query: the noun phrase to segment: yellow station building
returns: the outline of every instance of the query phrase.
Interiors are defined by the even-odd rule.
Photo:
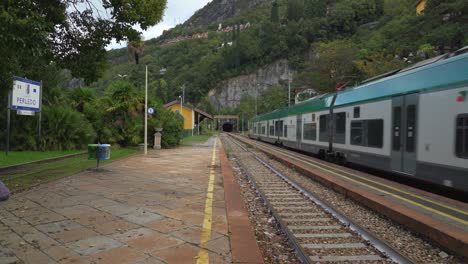
[[[427,0],[418,0],[415,5],[416,11],[416,12],[418,15],[423,14],[427,3]]]
[[[198,129],[199,125],[204,119],[208,119],[213,120],[213,117],[209,114],[188,104],[182,103],[176,100],[171,102],[164,105],[165,108],[169,109],[174,112],[181,114],[184,119],[184,130],[190,134],[194,135],[199,133]]]

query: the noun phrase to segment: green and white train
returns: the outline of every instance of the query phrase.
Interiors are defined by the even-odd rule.
[[[381,78],[332,94],[325,94],[293,106],[256,117],[251,121],[249,134],[252,138],[335,159],[408,176],[429,182],[450,187],[459,190],[468,191],[468,54],[462,50],[458,53],[441,56],[393,73]]]

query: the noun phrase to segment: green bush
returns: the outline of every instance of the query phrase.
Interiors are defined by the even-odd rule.
[[[84,115],[66,106],[44,106],[43,109],[42,136],[39,145],[41,150],[62,150],[81,149],[94,140],[96,134],[90,122],[86,119]]]
[[[161,143],[162,148],[169,148],[177,146],[182,138],[183,126],[183,119],[180,115],[169,110],[159,105],[156,110],[156,114],[150,117],[149,122],[149,142],[153,141],[154,128],[163,128]]]

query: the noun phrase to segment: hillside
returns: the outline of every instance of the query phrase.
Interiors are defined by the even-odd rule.
[[[462,0],[443,1],[439,3],[429,1],[424,15],[416,15],[413,0],[341,0],[331,1],[313,0],[267,1],[215,0],[199,11],[185,23],[167,32],[159,38],[146,41],[140,64],[136,65],[126,48],[109,52],[110,68],[94,86],[101,91],[118,78],[119,74],[137,87],[143,87],[144,65],[149,65],[150,92],[164,103],[176,99],[181,92],[181,87],[186,86],[186,100],[206,110],[222,112],[251,111],[254,94],[274,98],[275,94],[281,97],[280,104],[287,104],[284,100],[287,70],[291,69],[293,73],[292,88],[309,87],[321,92],[332,91],[337,83],[355,84],[366,79],[442,53],[452,51],[468,44],[468,35],[461,25],[467,25],[468,3]],[[274,71],[282,78],[262,77],[261,73],[274,66],[279,60],[287,60],[288,66]],[[280,106],[261,101],[259,112],[269,111]],[[235,94],[235,101],[230,101],[228,94]],[[167,69],[164,75],[160,75],[160,69]],[[223,20],[221,32],[217,26]],[[237,26],[249,24],[249,28]],[[225,28],[234,29],[228,32]]]
[[[188,20],[184,23],[184,27],[191,28],[206,28],[211,24],[215,24],[220,23],[230,18],[234,17],[238,15],[242,12],[249,9],[254,8],[260,4],[270,2],[270,0],[214,0],[209,3],[203,8],[198,11]]]

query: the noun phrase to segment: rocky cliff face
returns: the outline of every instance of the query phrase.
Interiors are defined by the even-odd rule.
[[[233,17],[237,15],[242,11],[247,10],[256,6],[263,3],[269,2],[271,0],[214,0],[203,8],[196,12],[188,21],[184,23],[184,26],[190,28],[194,28],[207,26],[212,23],[219,23],[229,18]]]
[[[209,96],[210,103],[215,107],[231,107],[233,108],[238,106],[242,98],[247,95],[255,97],[257,93],[260,95],[271,87],[282,83],[286,83],[288,79],[288,74],[289,68],[287,60],[281,60],[261,68],[254,73],[249,75],[240,76],[226,80],[215,90],[210,91]]]

